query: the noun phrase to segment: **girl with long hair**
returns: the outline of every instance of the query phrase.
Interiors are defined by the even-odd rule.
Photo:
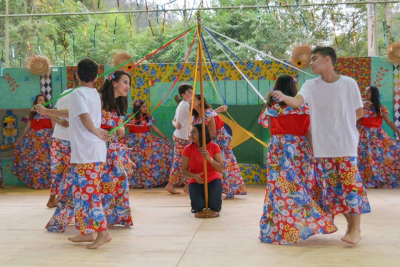
[[[151,188],[168,182],[169,173],[172,163],[172,148],[169,140],[168,139],[155,124],[154,116],[147,114],[147,103],[141,100],[135,100],[133,111],[134,116],[129,123],[129,134],[119,138],[119,142],[126,144],[129,148],[133,148],[133,160],[136,164],[137,167],[134,174],[131,179],[130,186],[136,188]],[[150,131],[152,130],[160,136],[153,135]]]
[[[382,127],[383,119],[394,130],[398,137],[400,137],[400,132],[394,123],[388,118],[388,109],[380,103],[380,95],[377,87],[371,86],[366,90],[366,100],[364,103],[364,116],[358,122],[358,127],[360,135],[360,139],[358,147],[358,166],[360,174],[367,188],[398,188],[400,171],[399,145],[397,141],[389,137]]]
[[[48,116],[39,114],[35,111],[31,111],[28,117],[28,121],[22,134],[17,141],[15,147],[13,168],[12,171],[17,177],[29,187],[36,189],[49,188],[51,185],[51,172],[50,161],[53,127],[54,129],[55,121]],[[32,106],[48,102],[47,97],[43,94],[38,94],[35,98]]]
[[[292,244],[306,239],[315,234],[326,234],[335,232],[337,229],[330,218],[319,205],[319,200],[315,201],[316,195],[314,186],[316,177],[314,171],[315,162],[312,155],[312,151],[306,137],[309,133],[310,119],[308,107],[304,104],[297,108],[288,107],[285,103],[275,101],[269,93],[265,107],[259,118],[259,123],[270,131],[271,137],[268,144],[267,169],[267,184],[262,216],[260,222],[260,240],[265,243],[276,244]],[[276,81],[274,91],[279,91],[288,96],[295,96],[297,92],[295,81],[291,75],[281,75]]]

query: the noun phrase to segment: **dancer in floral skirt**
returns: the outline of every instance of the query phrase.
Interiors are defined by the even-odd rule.
[[[299,108],[292,108],[283,103],[277,103],[269,95],[265,110],[260,114],[259,123],[270,130],[271,136],[268,146],[267,175],[267,185],[262,217],[260,221],[260,241],[275,244],[292,244],[306,239],[315,234],[325,234],[332,233],[337,230],[330,217],[326,214],[309,193],[306,183],[315,179],[314,172],[314,162],[309,144],[306,137],[309,133],[310,118],[307,105],[303,105]],[[280,91],[286,95],[295,96],[297,91],[293,78],[289,75],[283,75],[277,78],[274,90]]]
[[[137,167],[134,174],[131,179],[130,183],[131,187],[138,188],[150,188],[167,183],[172,163],[172,148],[170,142],[164,134],[159,129],[155,124],[155,120],[152,116],[147,114],[147,105],[144,101],[136,100],[134,104],[133,114],[136,114],[129,123],[129,133],[118,140],[133,149],[133,160]],[[150,132],[151,129],[161,137],[161,138],[155,135]]]
[[[388,117],[388,109],[380,103],[378,88],[371,86],[367,89],[366,96],[367,101],[364,104],[364,116],[358,122],[358,127],[360,134],[360,141],[358,147],[358,167],[366,188],[399,188],[400,165],[399,156],[400,147],[397,141],[389,137],[382,127],[383,119],[394,130],[398,137],[400,137],[400,132],[394,123]]]
[[[12,171],[17,177],[29,187],[36,189],[50,188],[51,184],[51,172],[50,161],[53,127],[54,129],[55,122],[51,120],[49,116],[39,114],[35,111],[31,111],[29,115],[27,124],[23,133],[16,143],[15,147],[13,168]],[[33,105],[46,103],[48,100],[44,94],[38,94],[35,98]]]

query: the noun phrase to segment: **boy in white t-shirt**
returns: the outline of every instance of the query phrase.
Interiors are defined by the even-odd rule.
[[[173,164],[171,169],[169,178],[169,182],[165,188],[169,192],[173,194],[181,194],[174,189],[174,185],[180,182],[185,183],[184,187],[184,191],[188,194],[188,186],[185,182],[184,178],[181,171],[182,157],[183,150],[189,143],[190,114],[190,102],[192,98],[193,92],[193,87],[189,84],[183,83],[178,88],[178,92],[182,99],[177,108],[175,114],[172,124],[176,129],[173,134],[174,148]]]
[[[79,81],[79,87],[72,92],[69,97],[70,104],[68,109],[51,110],[47,109],[40,105],[36,105],[37,112],[41,114],[50,114],[53,116],[69,118],[71,150],[71,164],[73,180],[73,192],[75,216],[76,223],[82,234],[68,239],[73,242],[94,242],[86,247],[89,249],[94,249],[112,240],[112,238],[108,230],[99,191],[100,175],[106,160],[107,149],[105,143],[114,137],[108,136],[105,130],[100,129],[101,121],[101,99],[94,85],[97,78],[98,71],[98,67],[97,63],[89,59],[84,59],[79,62],[76,76]]]
[[[312,51],[311,68],[313,73],[322,75],[320,77],[306,81],[296,96],[292,97],[287,96],[278,91],[273,92],[272,96],[292,107],[298,107],[306,101],[310,109],[310,113],[313,151],[318,164],[322,184],[328,196],[321,204],[328,213],[334,215],[343,213],[348,223],[347,231],[341,241],[356,245],[361,239],[360,220],[361,214],[370,212],[370,207],[365,189],[357,168],[357,149],[359,136],[355,122],[363,116],[363,105],[359,89],[355,80],[349,77],[337,75],[334,70],[334,65],[336,61],[336,54],[334,49],[330,47],[317,47]]]

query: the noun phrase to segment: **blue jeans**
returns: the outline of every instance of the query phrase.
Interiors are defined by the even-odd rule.
[[[222,201],[221,199],[222,195],[222,188],[221,179],[217,179],[208,183],[208,202],[210,210],[221,211]],[[191,202],[191,208],[192,206],[191,212],[194,213],[201,211],[205,208],[205,199],[204,186],[203,184],[191,183],[189,186],[189,191]]]

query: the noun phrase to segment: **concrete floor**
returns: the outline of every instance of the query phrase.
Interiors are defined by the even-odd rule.
[[[196,219],[190,211],[188,194],[170,195],[161,188],[151,189],[131,190],[130,194],[134,225],[131,229],[117,227],[110,230],[114,240],[95,251],[87,250],[84,245],[74,244],[67,241],[67,237],[79,233],[72,225],[68,226],[67,232],[63,234],[48,233],[44,228],[54,211],[45,207],[50,190],[35,190],[17,187],[0,188],[0,266],[225,266],[386,266],[400,266],[400,190],[369,190],[368,193],[373,212],[362,217],[362,230],[363,240],[356,246],[347,245],[340,240],[345,231],[345,220],[343,216],[338,216],[335,221],[340,231],[330,235],[318,235],[296,245],[286,246],[270,245],[259,242],[258,238],[259,228],[258,224],[262,211],[265,186],[248,186],[248,195],[236,197],[231,200],[224,200],[220,219]]]

